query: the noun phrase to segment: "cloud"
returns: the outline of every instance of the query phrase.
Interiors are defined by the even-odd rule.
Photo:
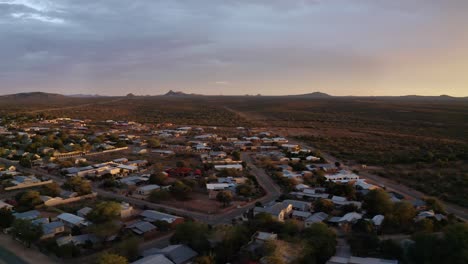
[[[61,24],[65,23],[65,20],[60,18],[56,18],[43,15],[36,13],[12,13],[11,16],[15,18],[17,18],[29,20],[35,20],[39,21],[44,22],[55,24]]]
[[[458,70],[437,71],[438,65],[452,65],[454,61],[463,66],[467,59],[468,36],[464,27],[468,22],[465,12],[468,1],[411,0],[378,1],[372,0],[224,0],[200,0],[196,1],[176,0],[79,0],[0,0],[0,73],[0,83],[13,91],[32,88],[49,90],[72,89],[82,93],[84,89],[103,89],[95,93],[116,94],[134,87],[141,89],[141,93],[158,94],[168,87],[189,87],[187,92],[201,92],[214,93],[222,86],[231,93],[251,93],[257,91],[263,94],[282,94],[286,86],[291,93],[302,93],[313,84],[323,89],[338,89],[328,92],[335,94],[349,94],[351,89],[394,91],[391,86],[411,87],[420,80],[420,89],[435,89],[435,84],[424,82],[424,76],[442,75],[436,80],[453,80],[462,83],[464,77]],[[431,70],[423,65],[435,65]]]

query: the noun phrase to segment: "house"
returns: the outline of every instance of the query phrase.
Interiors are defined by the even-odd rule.
[[[319,213],[315,213],[309,217],[304,221],[305,225],[305,227],[310,227],[312,224],[317,223],[323,222],[328,218],[328,214],[327,214],[323,212],[317,212]]]
[[[292,217],[295,219],[302,220],[302,221],[308,218],[312,215],[310,212],[299,211],[297,210],[293,210]]]
[[[160,186],[155,184],[153,184],[149,185],[143,186],[137,189],[137,194],[141,195],[146,196],[150,195],[151,192],[155,190],[159,190],[161,188]]]
[[[170,259],[173,263],[178,264],[184,264],[191,263],[192,260],[197,256],[198,256],[198,253],[186,245],[179,244],[177,245],[170,245],[166,247],[161,249],[155,248],[150,249],[143,252],[143,256],[159,255],[161,254]],[[160,263],[158,262],[153,262],[156,263]]]
[[[341,170],[341,171],[335,174],[331,175],[325,175],[325,178],[329,181],[331,181],[337,183],[346,183],[352,181],[356,181],[360,179],[359,176],[353,173],[343,170]]]
[[[375,215],[372,219],[373,224],[376,226],[381,226],[383,222],[385,217],[383,216],[385,215]]]
[[[149,179],[150,178],[143,175],[139,176],[132,176],[117,180],[119,181],[120,183],[132,186],[141,184],[147,182]]]
[[[58,221],[54,221],[54,222],[47,223],[42,225],[43,233],[41,239],[46,239],[50,238],[55,237],[55,235],[62,233],[65,231],[65,226],[62,222]]]
[[[32,211],[28,211],[20,213],[14,213],[13,215],[16,219],[31,220],[38,218],[40,216],[40,212],[36,210],[30,210]]]
[[[229,164],[225,165],[216,165],[215,164],[214,169],[220,171],[226,169],[231,169],[239,171],[241,171],[243,170],[243,166],[240,164]]]
[[[254,242],[260,242],[262,243],[271,240],[276,240],[278,238],[277,234],[272,233],[262,232],[259,231],[254,234],[253,239]]]
[[[57,238],[56,242],[58,246],[61,246],[66,245],[71,243],[78,246],[79,245],[83,245],[87,243],[88,242],[93,244],[98,242],[99,240],[95,235],[91,234],[82,234],[84,235],[70,236],[72,235]]]
[[[161,254],[157,254],[159,255],[152,255],[148,256],[136,261],[131,263],[132,264],[170,264],[174,264],[174,263],[163,255]]]
[[[121,203],[120,217],[123,219],[128,218],[132,216],[133,216],[134,212],[134,208],[128,203],[124,202]]]
[[[0,200],[0,209],[5,208],[11,210],[14,206],[4,202],[5,201]]]
[[[129,225],[127,228],[132,230],[135,233],[139,235],[146,235],[156,231],[157,227],[150,223],[151,222],[143,221],[138,221],[134,223]]]
[[[89,225],[89,221],[88,223],[85,218],[73,214],[67,213],[63,213],[59,215],[56,217],[68,227],[72,228],[76,226],[76,227],[87,226]]]
[[[91,212],[92,210],[93,209],[89,207],[85,207],[81,209],[76,212],[79,217],[85,218],[87,214]]]
[[[346,214],[340,218],[339,223],[353,223],[362,218],[362,215],[356,212],[351,212]]]
[[[225,190],[233,186],[231,185],[233,184],[223,183],[210,183],[206,184],[207,191],[216,191]]]
[[[139,215],[144,218],[145,221],[151,222],[160,221],[164,221],[171,224],[175,224],[179,223],[183,221],[182,217],[175,216],[168,214],[152,210],[145,210]]]
[[[281,203],[276,203],[272,205],[263,207],[255,207],[254,210],[254,215],[256,215],[260,213],[266,213],[271,215],[277,220],[283,222],[287,216],[291,214],[293,208],[291,204],[287,203],[279,202]]]
[[[398,264],[398,260],[391,260],[374,258],[366,257],[353,257],[355,256],[347,257],[342,257],[334,256],[331,258],[325,263],[328,264]]]
[[[287,203],[291,204],[294,210],[302,211],[305,212],[310,211],[311,207],[312,206],[310,202],[307,202],[295,200],[284,200],[283,203]]]

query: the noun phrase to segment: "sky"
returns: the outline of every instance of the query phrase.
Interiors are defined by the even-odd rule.
[[[39,91],[67,94],[90,94],[123,95],[131,92],[140,95],[162,94],[171,89],[191,93],[218,95],[249,94],[278,95],[307,93],[319,91],[335,95],[437,95],[468,96],[468,0],[200,0],[0,0],[0,94]]]

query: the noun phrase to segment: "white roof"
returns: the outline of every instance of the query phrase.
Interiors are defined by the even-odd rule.
[[[344,216],[340,218],[339,222],[352,222],[356,220],[358,220],[362,218],[362,215],[356,212],[351,212],[344,215]]]
[[[374,223],[374,225],[380,226],[382,223],[385,217],[382,215],[376,215],[372,218],[372,222]]]
[[[150,191],[162,188],[160,186],[155,184],[150,184],[152,185],[148,185],[140,187],[139,190],[144,191]]]
[[[230,185],[226,183],[212,183],[210,184],[206,184],[206,188],[209,190],[214,190],[225,189],[230,187]]]
[[[136,261],[131,263],[132,264],[157,264],[175,264],[163,255],[161,254],[158,255],[154,255],[148,256]]]

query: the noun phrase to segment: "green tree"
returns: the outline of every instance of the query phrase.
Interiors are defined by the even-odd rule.
[[[428,197],[424,198],[424,200],[428,209],[428,210],[432,210],[436,213],[446,214],[445,208],[443,204],[437,199],[432,197]]]
[[[26,168],[31,168],[32,166],[32,162],[29,156],[26,156],[22,157],[19,161],[19,165]]]
[[[254,191],[254,187],[250,184],[246,183],[245,184],[241,184],[236,187],[236,190],[237,194],[243,196],[247,197],[252,195]]]
[[[33,208],[35,206],[43,203],[43,202],[40,198],[40,193],[36,191],[25,191],[20,197],[18,201],[18,204],[25,207],[29,208]]]
[[[100,255],[97,261],[97,264],[128,264],[128,262],[127,258],[124,257],[116,254],[106,253],[104,253]]]
[[[152,148],[158,148],[160,147],[160,143],[159,139],[155,138],[152,138],[147,141],[149,142],[147,142],[149,147]]]
[[[12,213],[11,210],[5,207],[4,207],[0,209],[0,228],[5,229],[3,228],[7,228],[11,226],[15,218]]]
[[[154,203],[158,203],[162,201],[168,200],[170,197],[170,193],[166,190],[152,190],[148,198],[148,200]]]
[[[314,210],[317,212],[324,212],[328,214],[329,213],[333,211],[334,207],[334,205],[332,201],[325,199],[318,199],[314,204]]]
[[[217,193],[216,199],[223,204],[223,207],[225,207],[230,204],[233,198],[232,193],[229,191],[221,191]]]
[[[239,151],[233,151],[232,154],[233,159],[238,161],[241,160],[241,155]]]
[[[302,259],[309,259],[315,261],[315,263],[325,263],[329,259],[335,254],[336,246],[336,235],[334,231],[322,223],[315,223],[308,228],[304,229],[301,234],[302,238],[306,241],[306,246],[307,250],[304,251],[304,256],[302,256]]]
[[[112,236],[117,234],[121,228],[120,225],[114,222],[102,222],[104,223],[94,224],[89,227],[89,231],[99,237],[103,239],[106,239]]]
[[[199,253],[203,253],[208,252],[210,248],[210,244],[208,240],[209,230],[208,226],[206,224],[194,222],[184,222],[184,223],[177,225],[175,232],[171,239],[171,243],[179,243],[186,244],[192,248]]]
[[[71,243],[64,245],[57,248],[55,253],[58,257],[65,258],[76,258],[80,256],[81,255],[81,251],[80,248],[72,243]]]
[[[32,222],[28,220],[18,219],[17,219],[13,222],[11,232],[14,237],[22,241],[27,244],[28,248],[31,244],[32,243],[38,240],[43,234],[42,225],[32,224]]]
[[[363,208],[368,212],[366,213],[372,216],[379,214],[385,215],[383,214],[390,212],[392,208],[392,203],[389,196],[384,190],[380,189],[375,189],[377,190],[372,190],[364,197]]]
[[[177,199],[181,199],[183,200],[188,199],[192,190],[191,188],[182,182],[180,181],[175,181],[171,188],[171,191],[173,194]]]
[[[62,186],[64,189],[76,192],[80,195],[84,195],[89,194],[92,192],[92,188],[91,183],[87,180],[86,180],[81,177],[76,176],[68,179],[67,180]]]
[[[138,237],[132,236],[130,237],[125,239],[118,244],[115,248],[116,253],[117,253],[125,257],[129,260],[133,261],[137,259],[139,255],[139,246],[141,241]]]
[[[165,185],[167,179],[167,175],[161,172],[158,172],[154,174],[151,174],[149,179],[149,183],[154,184],[161,185]]]
[[[53,182],[42,186],[40,192],[43,195],[52,197],[56,197],[60,195],[61,191],[60,185],[55,182]]]
[[[107,222],[118,219],[120,216],[121,209],[121,205],[116,202],[111,201],[107,202],[101,202],[97,204],[95,208],[86,215],[87,219],[94,223],[99,224]]]

